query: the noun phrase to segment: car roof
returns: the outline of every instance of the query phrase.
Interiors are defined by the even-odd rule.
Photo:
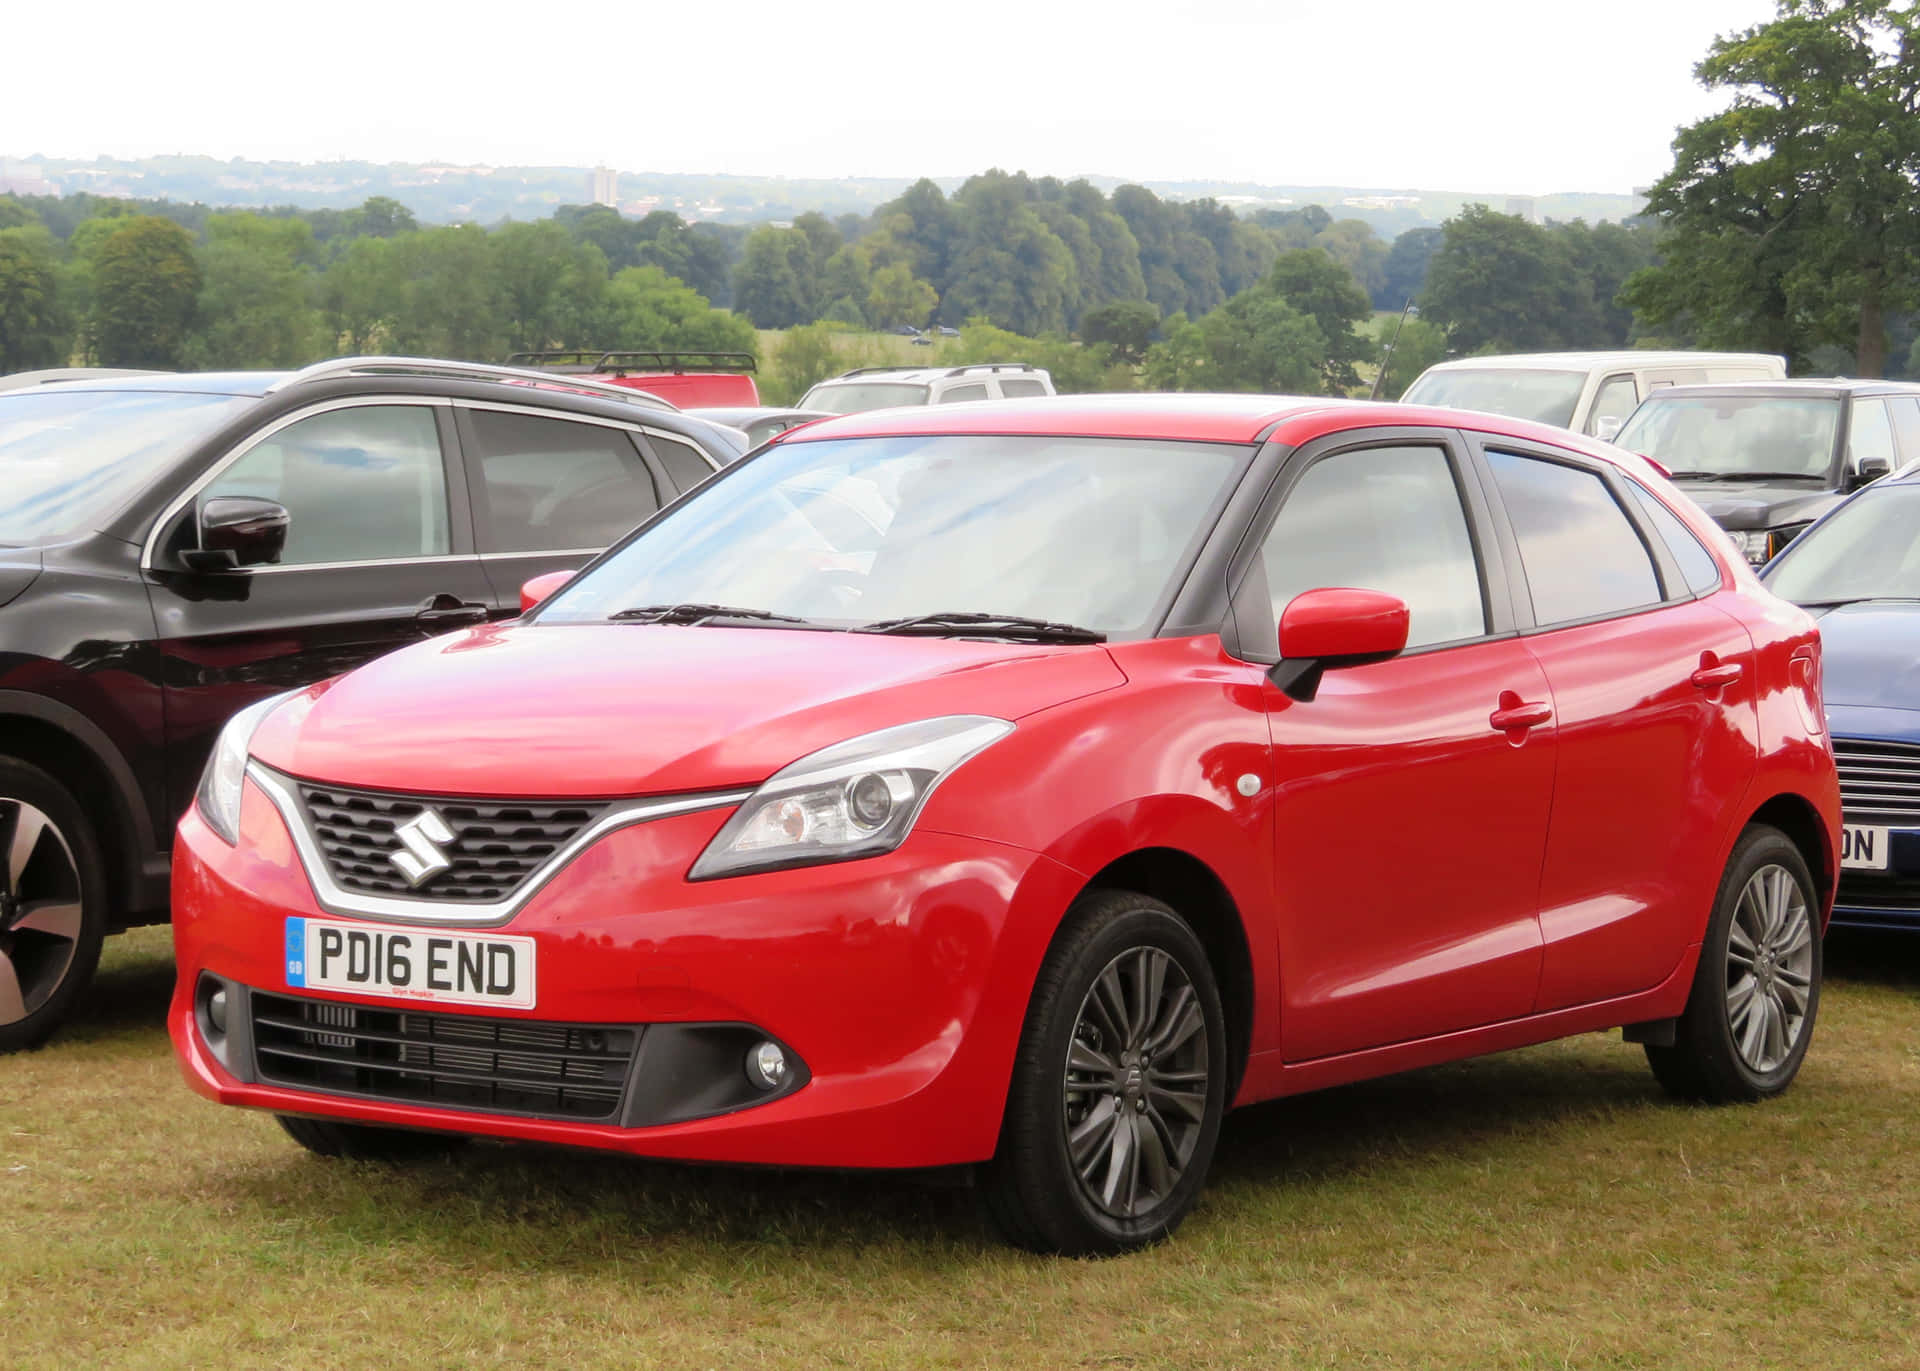
[[[1435,407],[1319,397],[1191,393],[1084,394],[874,410],[820,420],[775,439],[779,443],[887,436],[958,434],[1114,437],[1253,444],[1267,437],[1296,444],[1326,431],[1403,425],[1453,429],[1465,428],[1551,443],[1627,466],[1627,454],[1561,429],[1502,416]]]
[[[1044,374],[1044,369],[1023,363],[997,362],[916,366],[910,365],[861,367],[817,382],[815,388],[840,384],[897,383],[925,384],[942,379],[975,379],[994,374],[1003,374],[1015,376]]]
[[[1427,368],[1432,371],[1492,368],[1587,371],[1598,367],[1617,366],[1639,367],[1739,363],[1773,364],[1781,359],[1770,354],[1679,351],[1613,350],[1473,356],[1444,361]]]
[[[1889,394],[1920,395],[1920,383],[1858,378],[1832,377],[1759,380],[1678,385],[1659,389],[1649,394],[1648,401],[1670,397],[1730,395],[1825,396]]]
[[[257,398],[265,395],[274,384],[292,374],[284,371],[238,371],[224,372],[129,374],[59,382],[35,389],[39,392],[133,391],[220,394]]]

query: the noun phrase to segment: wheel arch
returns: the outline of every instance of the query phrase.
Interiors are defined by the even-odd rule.
[[[1755,810],[1742,827],[1742,831],[1757,824],[1769,825],[1784,833],[1805,859],[1821,896],[1823,920],[1831,913],[1837,882],[1837,865],[1831,834],[1811,801],[1798,793],[1784,792],[1773,796]]]
[[[1255,1018],[1254,974],[1249,940],[1242,916],[1225,883],[1204,861],[1186,851],[1166,846],[1134,850],[1110,861],[1089,878],[1085,889],[1129,890],[1164,902],[1189,923],[1206,951],[1220,991],[1227,1022],[1230,1059],[1227,1098],[1230,1104],[1236,1096],[1249,1058]]]
[[[144,859],[158,850],[154,830],[131,767],[106,734],[83,715],[54,701],[18,692],[0,691],[0,753],[41,769],[69,788],[94,826],[107,864],[115,918],[141,913],[153,900]]]

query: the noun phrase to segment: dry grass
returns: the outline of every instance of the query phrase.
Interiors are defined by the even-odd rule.
[[[476,1146],[457,1160],[404,1169],[320,1162],[294,1147],[267,1118],[206,1104],[179,1083],[159,1025],[170,973],[163,929],[118,939],[84,1019],[44,1051],[0,1060],[0,1367],[752,1367],[769,1365],[1611,1368],[1920,1365],[1913,1138],[1920,1113],[1920,942],[1839,940],[1816,1045],[1798,1086],[1763,1108],[1708,1110],[1667,1104],[1633,1048],[1596,1036],[1263,1107],[1234,1116],[1202,1207],[1170,1245],[1109,1263],[1039,1260],[1000,1247],[964,1194],[886,1180],[675,1168],[534,1149]]]

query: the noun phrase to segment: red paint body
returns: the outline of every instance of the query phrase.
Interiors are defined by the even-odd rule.
[[[1142,853],[1175,853],[1212,874],[1245,943],[1249,989],[1239,1103],[1681,1012],[1717,883],[1739,831],[1769,801],[1805,814],[1825,906],[1832,904],[1840,805],[1831,754],[1819,725],[1817,646],[1812,620],[1762,591],[1690,505],[1674,505],[1723,563],[1721,591],[1614,620],[1500,637],[1327,670],[1312,702],[1294,701],[1212,632],[1077,647],[701,626],[495,626],[428,641],[339,679],[270,717],[253,738],[253,757],[288,775],[362,788],[454,796],[623,797],[753,788],[796,758],[867,731],[958,712],[1012,720],[1015,730],[950,773],[896,852],[833,864],[689,882],[685,873],[734,810],[714,808],[617,830],[584,849],[501,930],[539,942],[539,1007],[494,1016],[604,1023],[750,1022],[797,1051],[812,1078],[792,1095],[696,1122],[629,1129],[375,1102],[241,1082],[210,1056],[195,1024],[192,988],[201,969],[271,992],[284,990],[282,920],[324,914],[278,810],[249,780],[236,848],[190,812],[178,831],[173,906],[180,979],[169,1022],[189,1082],[219,1101],[286,1112],[577,1144],[660,1157],[799,1165],[914,1167],[980,1161],[994,1153],[1015,1048],[1036,974],[1064,913],[1105,867]],[[781,441],[902,431],[1116,433],[1297,446],[1349,429],[1473,424],[1621,463],[1660,491],[1651,468],[1558,431],[1453,412],[1241,397],[1061,398],[952,416],[934,407],[825,421]]]

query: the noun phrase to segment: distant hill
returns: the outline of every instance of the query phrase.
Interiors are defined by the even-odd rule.
[[[80,193],[244,207],[349,208],[377,194],[402,202],[426,223],[545,218],[559,206],[606,198],[609,187],[592,169],[580,167],[502,167],[356,162],[259,162],[184,155],[132,160],[0,155],[0,192],[43,195]],[[1363,219],[1385,236],[1441,222],[1475,201],[1541,219],[1619,220],[1639,212],[1640,197],[1578,192],[1515,198],[1505,193],[1331,186],[1282,186],[1232,182],[1137,181],[1165,199],[1215,198],[1241,211],[1321,204],[1339,216]],[[912,184],[905,178],[798,179],[621,171],[613,180],[611,197],[629,214],[671,209],[685,219],[738,223],[788,219],[807,210],[865,215]],[[1125,178],[1092,174],[1083,178],[1107,191],[1129,182]],[[965,177],[932,177],[949,193]]]

